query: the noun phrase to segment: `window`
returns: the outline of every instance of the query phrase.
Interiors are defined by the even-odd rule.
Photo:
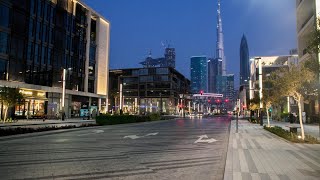
[[[37,2],[37,13],[38,17],[42,17],[42,2],[43,1],[39,0]]]
[[[33,52],[32,54],[34,46],[33,45],[30,41],[28,44],[27,51],[27,60],[30,62],[32,62],[33,58]]]
[[[48,65],[52,65],[51,60],[52,54],[52,50],[50,47],[48,50],[47,61],[47,63]]]
[[[148,75],[148,69],[140,69],[139,72],[140,75]]]
[[[38,56],[39,52],[38,50],[38,46],[36,43],[35,47],[34,56],[35,54],[34,58],[35,56],[35,61],[37,64],[38,60]]]
[[[46,53],[47,49],[48,48],[43,47],[42,50],[41,59],[42,57],[42,63],[41,61],[42,65],[45,65],[46,63],[47,56],[46,58],[47,54],[47,51]]]
[[[0,80],[6,80],[7,66],[8,61],[4,60],[5,59],[0,59]]]
[[[43,25],[43,32],[41,41],[43,42],[47,42],[47,25]]]
[[[33,30],[34,26],[34,20],[31,18],[30,17],[29,24],[29,37],[34,37],[34,28]]]
[[[10,15],[9,11],[9,8],[1,4],[0,5],[0,18],[1,16],[0,21],[0,26],[4,27],[8,27],[9,25],[9,18],[10,20],[9,15]]]
[[[41,23],[39,22],[35,23],[37,24],[36,31],[36,40],[40,40],[41,36]]]
[[[168,73],[168,68],[157,68],[156,70],[156,74],[168,74],[169,72]]]
[[[8,34],[4,33],[5,32],[0,32],[0,53],[7,54],[8,52]]]

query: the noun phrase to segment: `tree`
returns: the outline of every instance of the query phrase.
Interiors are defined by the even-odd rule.
[[[3,106],[4,114],[4,123],[7,118],[7,116],[9,108],[14,106],[20,101],[24,98],[22,94],[20,92],[18,88],[2,87],[0,87],[0,101]]]
[[[304,140],[305,136],[304,133],[304,129],[302,119],[302,104],[304,96],[314,91],[314,89],[310,88],[310,84],[315,78],[315,74],[304,66],[304,64],[303,64],[299,66],[291,66],[288,68],[283,68],[273,73],[274,78],[273,85],[273,89],[277,91],[278,96],[288,96],[293,97],[296,102],[297,102],[299,111],[299,120],[300,122],[302,139]]]
[[[254,98],[249,100],[249,109],[251,112],[255,112],[259,110],[260,104],[260,99],[258,95],[259,94],[255,94]],[[250,113],[250,120],[252,117],[252,113]],[[255,113],[256,115],[256,120],[257,118],[257,113]]]

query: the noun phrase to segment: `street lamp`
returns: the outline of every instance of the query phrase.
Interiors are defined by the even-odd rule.
[[[160,91],[160,115],[162,115],[162,111],[163,110],[162,107],[163,109],[162,105],[163,107],[162,103],[163,105],[162,100],[162,93]]]
[[[73,68],[69,68],[67,69],[63,68],[63,72],[62,83],[62,92],[61,107],[62,114],[61,115],[61,119],[64,120],[65,112],[65,102],[66,86],[66,76],[67,70],[71,71],[72,69]]]
[[[260,113],[259,111],[260,119],[260,125],[263,126],[263,118],[262,114],[263,104],[262,100],[263,96],[262,89],[263,89],[262,76],[262,66],[261,57],[255,57],[255,60],[258,60],[258,64],[259,80],[259,93],[260,105],[259,109]]]

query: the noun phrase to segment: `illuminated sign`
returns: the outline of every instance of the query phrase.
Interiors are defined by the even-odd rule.
[[[20,90],[19,92],[24,95],[32,96],[33,92],[32,91]]]

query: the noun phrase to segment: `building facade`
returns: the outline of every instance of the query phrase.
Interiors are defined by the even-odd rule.
[[[21,92],[25,96],[25,100],[14,109],[12,115],[23,118],[35,117],[39,115],[54,116],[64,111],[67,117],[77,117],[94,110],[99,111],[103,110],[107,100],[108,84],[109,52],[109,41],[110,25],[108,21],[81,1],[73,0],[1,0],[0,5],[1,16],[0,25],[0,85],[20,88]],[[63,73],[65,76],[65,87],[66,91],[64,104],[62,104],[63,80]]]
[[[207,87],[208,83],[207,78],[208,78],[207,69],[207,57],[205,56],[195,56],[191,57],[190,69],[191,71],[191,89],[192,93],[198,93],[201,91],[207,92]]]
[[[318,0],[296,0],[296,16],[297,24],[296,22],[297,34],[297,40],[298,46],[297,50],[299,62],[300,63],[304,61],[312,58],[317,60],[318,61],[319,61],[320,53],[316,54],[312,54],[308,53],[308,44],[310,40],[312,32],[317,29],[318,31],[320,28],[319,24],[320,14],[320,1]],[[320,99],[319,97],[313,101],[312,102],[306,109],[312,109],[312,111],[308,114],[315,117],[320,114],[319,113]]]
[[[234,76],[233,74],[229,74],[227,75],[219,75],[216,77],[217,89],[216,93],[223,94],[224,99],[226,99],[231,102],[233,102],[234,98]]]
[[[208,91],[209,93],[213,93],[217,92],[217,87],[216,78],[218,75],[222,75],[222,61],[216,58],[209,58],[208,63]]]
[[[247,85],[249,82],[249,75],[250,77],[249,69],[249,50],[246,38],[244,34],[241,40],[240,49],[240,85]]]
[[[153,68],[142,68],[122,69],[110,70],[110,110],[118,112],[121,108],[124,113],[135,114],[142,114],[160,112],[167,114],[177,114],[182,108],[187,109],[190,91],[190,81],[172,67],[155,67]]]

